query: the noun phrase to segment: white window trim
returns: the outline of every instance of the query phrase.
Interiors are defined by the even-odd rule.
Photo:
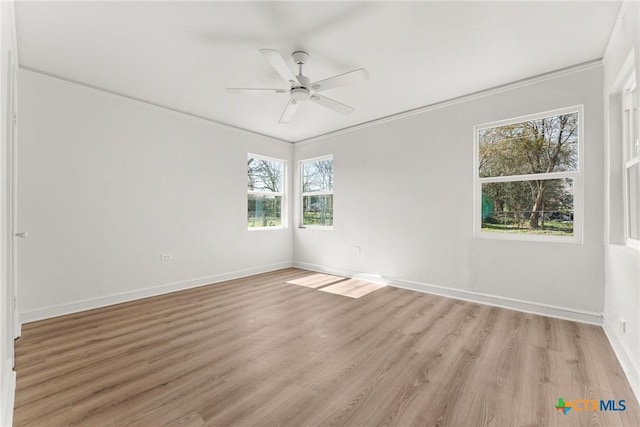
[[[303,164],[316,161],[326,160],[330,159],[334,161],[333,155],[325,155],[322,156],[304,159],[299,161],[299,165],[298,169],[300,176],[299,182],[300,188],[300,201],[299,206],[300,210],[299,225],[299,229],[329,230],[333,230],[334,225],[327,226],[319,225],[304,225],[304,213],[303,202],[305,196],[311,196],[334,195],[334,214],[335,212],[335,199],[334,192],[321,191],[315,192],[303,192],[303,178],[304,180]],[[333,181],[335,185],[335,174],[334,172]]]
[[[624,227],[624,237],[625,245],[635,250],[640,251],[640,240],[634,239],[630,237],[629,228],[629,215],[630,211],[629,200],[629,186],[628,173],[631,168],[640,163],[640,155],[631,156],[629,152],[630,147],[628,138],[640,138],[640,129],[634,129],[636,134],[629,136],[631,129],[630,123],[625,123],[625,104],[628,102],[626,98],[626,93],[636,90],[636,97],[631,102],[637,103],[640,96],[636,83],[636,71],[632,70],[622,89],[622,135],[623,143],[622,152],[623,195],[624,209],[623,217]],[[640,126],[640,119],[636,118],[636,127]],[[632,104],[631,111],[633,112],[634,107]],[[632,116],[631,122],[632,124],[634,119]],[[638,109],[637,104],[635,108]]]
[[[284,159],[280,159],[251,153],[247,153],[246,159],[253,158],[275,162],[281,162],[283,165],[283,170],[281,187],[284,191],[280,192],[270,192],[247,190],[247,195],[263,195],[267,194],[281,197],[281,225],[272,227],[246,227],[247,231],[277,230],[287,229],[287,215],[288,209],[286,208],[287,204],[286,190],[287,176],[287,163]],[[248,204],[248,197],[247,202]]]
[[[584,189],[583,165],[585,160],[584,143],[584,108],[582,104],[563,108],[481,124],[473,127],[474,156],[473,161],[474,186],[473,205],[473,234],[475,238],[498,240],[509,240],[566,243],[583,243]],[[578,165],[576,171],[568,171],[536,174],[516,175],[504,177],[494,177],[480,178],[479,173],[479,147],[478,134],[480,130],[516,123],[576,112],[578,113]],[[559,236],[524,234],[494,233],[482,231],[482,218],[481,209],[482,183],[520,181],[544,179],[559,179],[561,178],[572,178],[574,193],[574,236]]]

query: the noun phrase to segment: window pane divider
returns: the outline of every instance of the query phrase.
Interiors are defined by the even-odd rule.
[[[473,127],[474,157],[474,169],[473,174],[474,186],[473,237],[501,240],[508,240],[583,243],[584,185],[583,157],[584,153],[584,108],[581,104],[568,107],[481,124]],[[505,174],[498,176],[483,171],[487,176],[481,176],[481,142],[486,135],[505,126],[513,126],[517,129],[522,128],[521,133],[497,132],[492,137],[499,143],[505,138],[525,135],[524,128],[525,122],[536,121],[535,126],[542,126],[539,122],[544,119],[550,119],[552,127],[570,126],[576,131],[569,143],[576,144],[569,153],[570,157],[561,165],[569,170],[535,173],[524,173],[516,170],[517,175],[507,175],[509,167],[497,164],[500,169],[494,170]],[[529,219],[524,217],[524,223],[517,222],[513,230],[504,223],[505,227],[485,227],[484,215],[486,210],[483,188],[487,184],[498,185],[522,182],[531,184],[537,181],[572,180],[570,187],[563,187],[559,194],[563,197],[571,195],[573,199],[566,201],[556,201],[550,205],[544,205],[544,212],[561,211],[566,208],[573,213],[571,229],[545,232],[547,224],[538,222],[538,227],[529,227],[526,223]],[[530,195],[522,196],[529,208],[517,212],[527,212],[535,207],[534,192]],[[571,115],[575,121],[571,123],[557,123],[557,116]],[[506,212],[511,211],[516,212],[512,206],[502,206],[498,211]],[[553,133],[544,138],[555,145]],[[516,189],[516,197],[527,191]],[[542,228],[544,234],[540,233],[529,228]],[[491,205],[492,215],[498,212]],[[542,156],[545,154],[536,152],[533,154]],[[495,224],[488,220],[486,224]],[[521,166],[524,172],[528,169]],[[556,163],[553,168],[560,167]],[[512,147],[507,143],[506,148]],[[502,156],[503,160],[509,157]],[[487,204],[492,204],[490,199]]]
[[[284,193],[282,192],[261,191],[249,190],[248,190],[248,194],[253,195],[261,195],[280,196],[284,196]]]
[[[319,191],[317,192],[304,192],[303,191],[302,196],[318,196],[329,195],[333,195],[333,193],[332,191],[326,192],[328,191]]]
[[[281,188],[281,191],[272,191],[266,187],[261,190],[251,189],[251,185],[247,189],[247,204],[248,208],[247,225],[247,230],[251,231],[258,230],[270,230],[287,228],[286,186],[287,178],[287,164],[285,160],[281,159],[248,153],[246,158],[270,163],[276,167],[280,173],[278,186]],[[270,214],[269,217],[280,221],[279,225],[254,226],[256,217],[251,215],[252,211],[250,209],[249,201],[255,198],[279,199],[279,212],[275,208],[273,212],[274,216]],[[248,169],[249,177],[251,180],[251,170]],[[275,186],[275,183],[269,183]],[[250,221],[252,217],[254,222]],[[266,210],[263,212],[271,212]]]
[[[625,168],[628,169],[640,163],[640,157],[636,157],[629,160],[626,162],[625,163]]]
[[[563,172],[542,173],[536,174],[512,175],[504,176],[488,177],[478,178],[478,182],[482,183],[503,182],[526,181],[531,181],[553,179],[571,178],[575,178],[579,176],[579,171],[565,171]]]

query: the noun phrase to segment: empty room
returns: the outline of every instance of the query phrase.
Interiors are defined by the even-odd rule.
[[[640,1],[44,1],[0,0],[0,426],[403,426],[640,426]]]

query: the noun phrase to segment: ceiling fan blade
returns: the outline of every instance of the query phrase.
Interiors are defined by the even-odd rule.
[[[260,53],[262,54],[272,67],[284,79],[290,83],[296,85],[301,84],[294,73],[291,70],[283,58],[277,50],[269,49],[260,49]]]
[[[287,93],[288,91],[289,90],[283,89],[258,88],[226,88],[226,92],[229,93]]]
[[[316,94],[313,94],[309,99],[312,101],[317,103],[325,107],[345,115],[350,114],[355,109],[347,105],[341,103],[330,98]]]
[[[321,91],[362,81],[365,81],[369,79],[369,73],[364,69],[361,68],[356,70],[325,79],[311,84],[311,89],[317,91]]]
[[[298,108],[300,104],[301,103],[293,99],[290,99],[281,116],[279,122],[282,123],[287,123],[291,121]]]

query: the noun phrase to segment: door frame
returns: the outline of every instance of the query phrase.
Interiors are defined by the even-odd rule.
[[[21,335],[21,325],[18,310],[17,252],[16,222],[17,216],[17,135],[18,131],[17,120],[17,70],[14,50],[10,50],[9,55],[8,98],[8,113],[10,122],[8,139],[7,156],[7,228],[8,234],[7,253],[8,282],[10,301],[10,305],[12,309],[12,331],[14,340]]]

